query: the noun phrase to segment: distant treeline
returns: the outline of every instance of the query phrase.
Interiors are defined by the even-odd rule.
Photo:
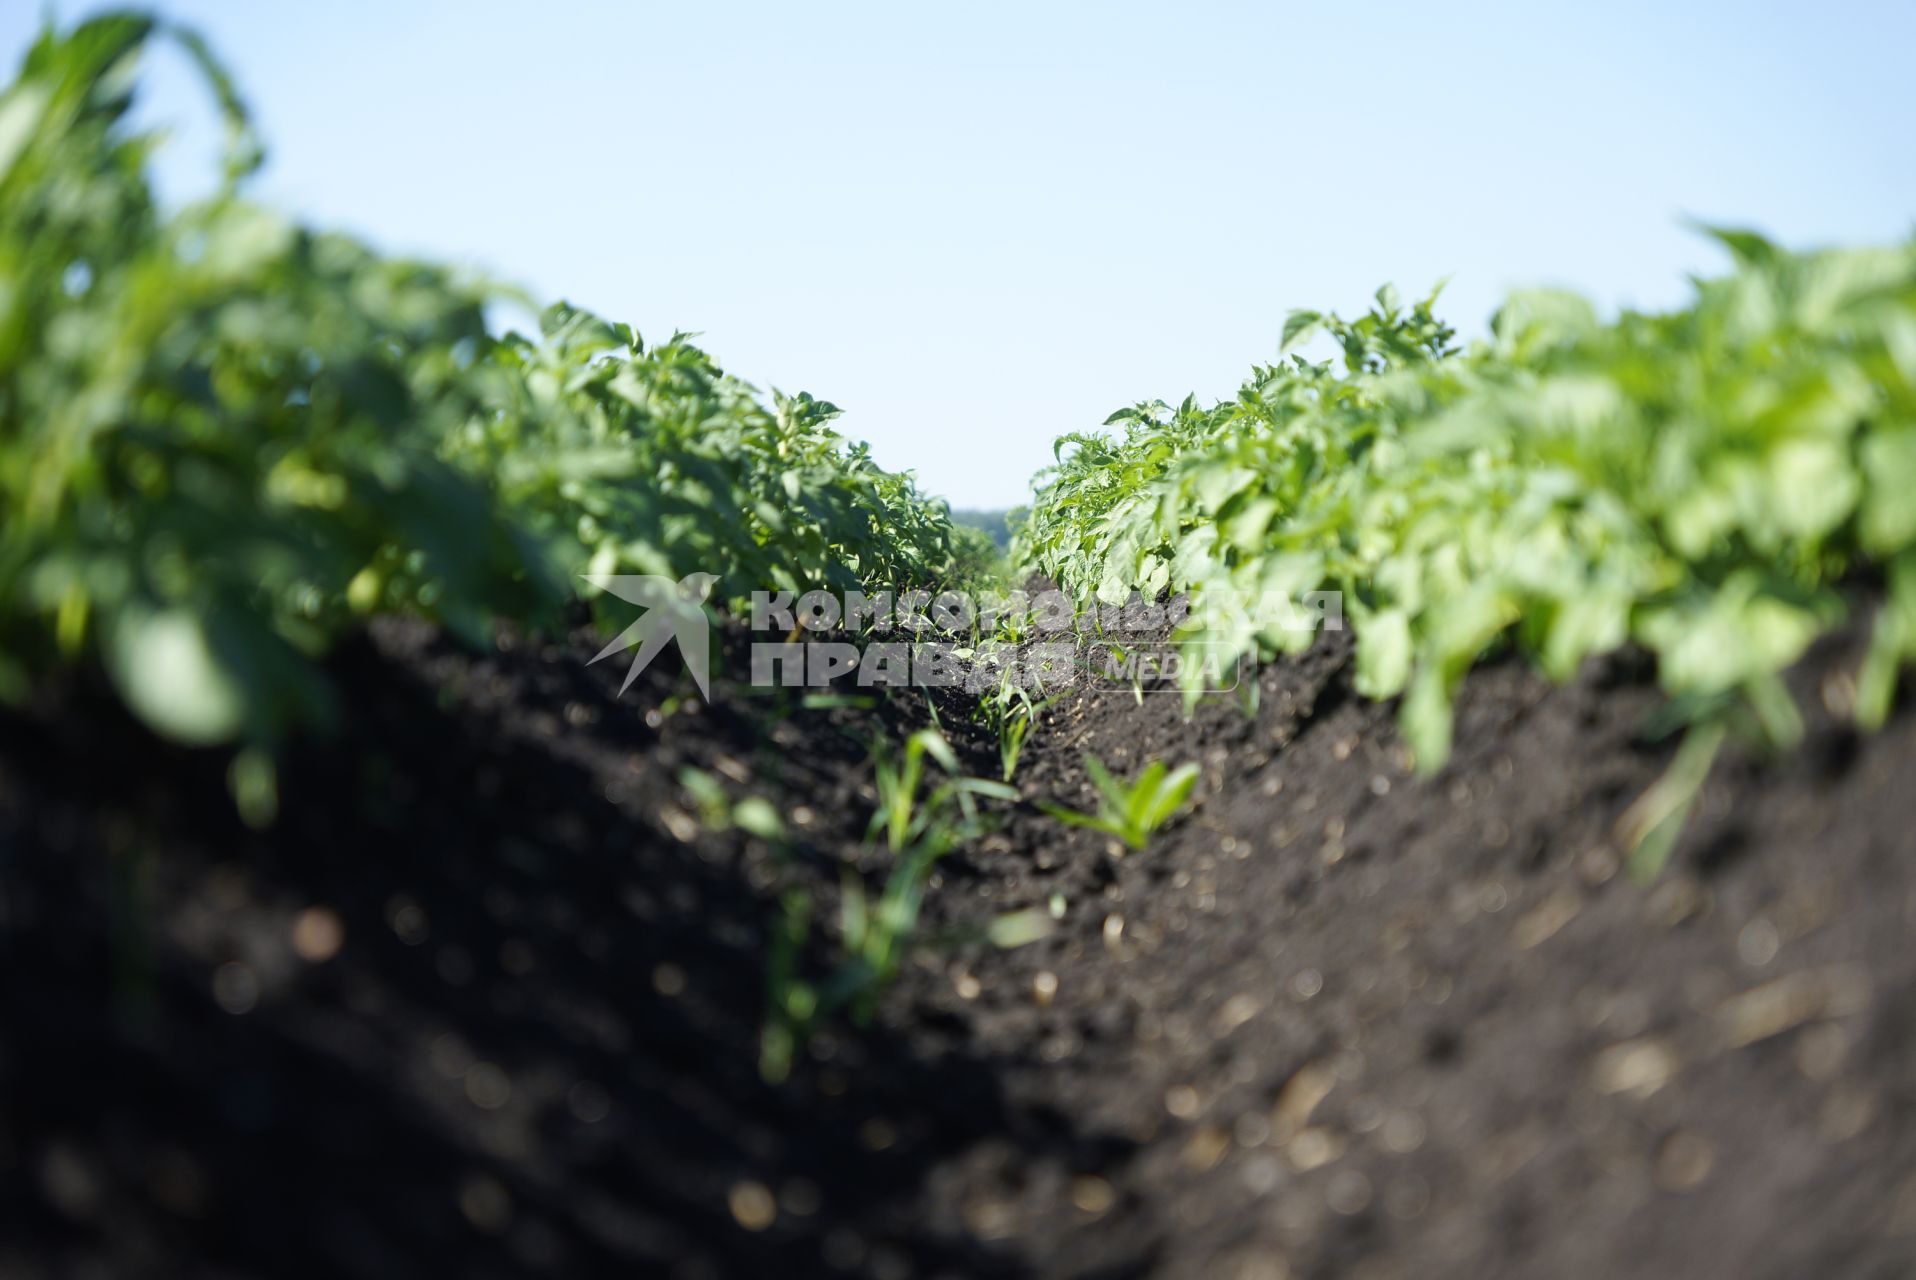
[[[953,509],[950,513],[950,518],[953,523],[977,528],[986,532],[1001,549],[1006,548],[1009,542],[1009,521],[1012,511],[1007,509],[987,510]]]

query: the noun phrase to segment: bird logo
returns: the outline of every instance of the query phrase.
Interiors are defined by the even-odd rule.
[[[703,697],[709,702],[709,622],[703,606],[718,576],[705,572],[694,572],[675,582],[666,576],[585,574],[580,576],[587,582],[625,602],[640,606],[645,612],[605,645],[588,666],[633,645],[639,646],[618,693],[622,695],[670,641],[676,640],[687,668]]]

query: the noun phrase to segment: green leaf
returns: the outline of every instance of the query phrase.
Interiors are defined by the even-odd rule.
[[[1141,816],[1141,825],[1145,831],[1155,831],[1183,809],[1194,791],[1200,776],[1199,767],[1194,763],[1184,763],[1157,782],[1149,805]]]
[[[1323,324],[1323,317],[1317,312],[1305,310],[1293,310],[1287,315],[1283,328],[1279,346],[1280,356],[1288,353],[1295,347],[1306,341],[1320,330]]]
[[[1386,609],[1371,615],[1363,621],[1356,652],[1354,685],[1363,696],[1381,700],[1395,696],[1403,690],[1409,679],[1412,662],[1412,644],[1409,616],[1402,609]]]
[[[1861,442],[1860,459],[1867,485],[1862,502],[1861,535],[1865,547],[1874,555],[1887,558],[1916,542],[1916,429],[1907,428],[1875,434]]]
[[[757,796],[749,796],[737,802],[732,811],[732,820],[742,829],[765,840],[778,840],[784,837],[785,831],[783,822],[775,808],[764,798]]]
[[[1845,448],[1837,441],[1801,439],[1785,442],[1771,453],[1769,463],[1775,515],[1784,531],[1802,540],[1821,537],[1846,519],[1855,506],[1862,487]]]
[[[0,103],[0,183],[4,183],[10,170],[31,142],[52,96],[46,86],[32,82],[23,82],[16,85]]]
[[[1780,251],[1772,242],[1755,231],[1715,226],[1702,223],[1693,223],[1703,233],[1726,247],[1741,267],[1766,267],[1777,261]]]
[[[108,670],[129,706],[159,734],[190,745],[216,745],[234,740],[245,724],[246,695],[242,684],[216,653],[201,618],[183,608],[151,610],[131,605],[121,610],[110,627],[106,654]]]

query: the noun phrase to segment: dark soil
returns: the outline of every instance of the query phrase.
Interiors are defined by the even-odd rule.
[[[1053,934],[1016,950],[947,942],[922,949],[866,1027],[829,1026],[778,1087],[758,1074],[769,940],[784,893],[805,888],[829,918],[843,864],[878,882],[885,859],[860,849],[872,798],[867,744],[919,721],[923,701],[813,708],[723,683],[704,707],[655,671],[625,695],[589,637],[471,657],[419,624],[385,622],[334,664],[345,713],[339,735],[284,760],[280,820],[263,834],[236,821],[218,756],[156,745],[88,688],[51,689],[34,712],[0,720],[0,1276],[710,1276],[1903,1276],[1916,1269],[1916,788],[1916,713],[1865,739],[1842,725],[1862,627],[1832,637],[1792,677],[1810,727],[1802,749],[1774,763],[1732,754],[1719,764],[1666,874],[1646,887],[1620,869],[1610,832],[1670,755],[1640,732],[1660,700],[1639,665],[1617,658],[1555,689],[1510,660],[1477,671],[1461,695],[1454,760],[1430,781],[1411,777],[1388,709],[1355,696],[1342,635],[1260,673],[1255,712],[1220,700],[1186,721],[1175,695],[1088,692],[1053,705],[1020,762],[1023,793],[1088,806],[1081,752],[1128,773],[1150,758],[1203,765],[1202,804],[1138,854],[1025,809],[940,866],[925,936],[962,937],[1004,912],[1062,904]],[[788,847],[700,825],[679,773],[690,766],[773,801],[795,834]],[[982,775],[997,761],[948,700],[942,718]],[[831,960],[822,924],[806,963]]]

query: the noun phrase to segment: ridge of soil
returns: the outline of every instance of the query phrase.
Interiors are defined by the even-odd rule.
[[[625,694],[588,634],[472,656],[419,623],[382,620],[332,664],[345,713],[338,738],[293,749],[282,766],[280,820],[264,834],[236,822],[217,756],[158,745],[83,686],[0,723],[0,1275],[944,1276],[1892,1276],[1916,1265],[1916,1025],[1913,714],[1861,738],[1842,719],[1865,628],[1830,636],[1790,675],[1809,724],[1803,747],[1775,763],[1732,753],[1716,768],[1665,876],[1645,887],[1619,871],[1610,828],[1669,760],[1640,730],[1660,699],[1634,658],[1597,662],[1560,689],[1509,660],[1473,672],[1458,701],[1455,757],[1434,779],[1411,777],[1388,708],[1353,693],[1346,636],[1258,672],[1255,711],[1220,700],[1185,719],[1177,696],[1086,691],[1053,704],[1024,751],[1021,792],[1088,807],[1084,751],[1126,774],[1152,758],[1203,765],[1202,803],[1137,854],[1020,806],[998,831],[940,863],[925,936],[961,938],[1002,913],[1062,903],[1052,934],[1015,950],[951,942],[922,947],[866,1027],[828,1027],[778,1087],[757,1074],[770,933],[783,894],[804,888],[828,918],[846,864],[876,884],[885,860],[863,849],[871,736],[919,723],[918,701],[817,707],[724,683],[703,707],[655,669]],[[792,822],[790,847],[702,826],[678,777],[690,766],[771,800]],[[942,718],[975,773],[996,776],[996,752],[947,701]]]

